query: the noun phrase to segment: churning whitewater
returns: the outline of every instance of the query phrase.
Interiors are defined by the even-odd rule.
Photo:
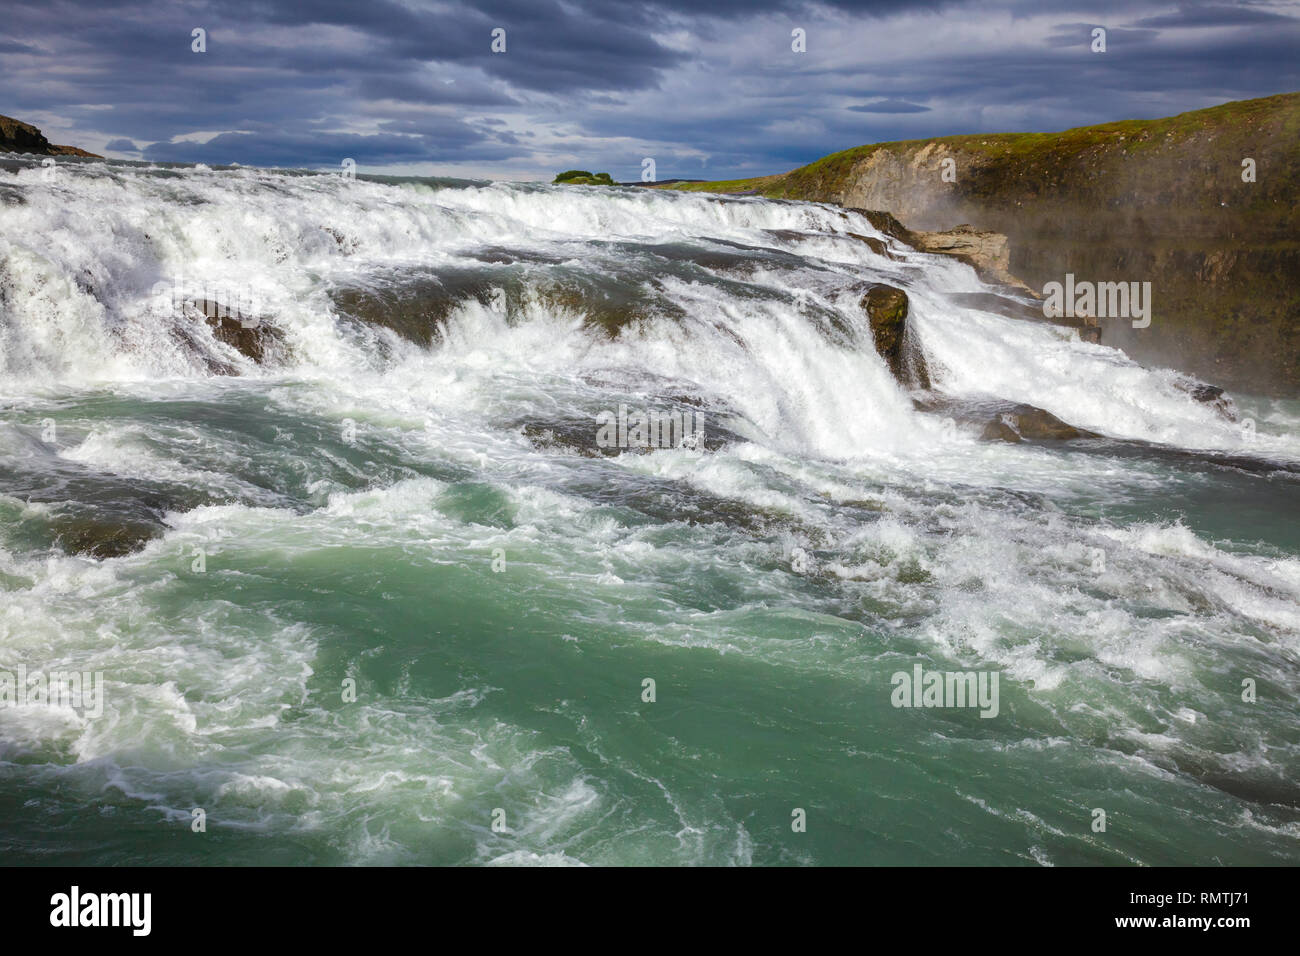
[[[1300,863],[1300,678],[1300,402],[1199,402],[1182,374],[1144,367],[1075,330],[968,307],[994,289],[962,262],[912,250],[855,212],[814,204],[667,192],[121,164],[0,163],[0,787],[0,848],[11,863],[415,864]],[[918,403],[877,352],[859,299],[876,282],[906,291],[911,341],[925,356],[932,387]],[[1031,404],[1094,436],[1074,441],[994,442],[954,410],[996,402]],[[701,440],[597,443],[598,430],[629,411],[678,415]],[[927,674],[974,673],[984,707],[928,705],[920,693]],[[28,692],[30,675],[81,674],[97,705]]]

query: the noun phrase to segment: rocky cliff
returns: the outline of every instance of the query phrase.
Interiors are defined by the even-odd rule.
[[[75,147],[50,144],[38,128],[7,116],[0,115],[0,154],[5,152],[49,156],[65,155],[98,158],[102,157]]]
[[[1300,397],[1300,92],[1222,105],[1163,119],[1125,121],[1052,133],[969,135],[864,146],[837,153],[787,174],[737,182],[678,186],[838,203],[848,207],[889,211],[911,230],[948,229],[958,223],[1009,237],[1009,271],[1037,290],[1070,274],[1082,282],[1150,281],[1153,304],[1150,326],[1137,329],[1125,318],[1101,318],[1102,341],[1125,349],[1140,361],[1170,365],[1231,388],[1261,394]]]

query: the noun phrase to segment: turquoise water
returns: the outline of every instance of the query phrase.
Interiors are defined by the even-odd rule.
[[[1169,374],[1052,329],[946,304],[945,294],[984,288],[967,267],[900,248],[890,261],[844,235],[877,233],[829,207],[637,193],[284,176],[254,171],[153,171],[104,165],[43,190],[31,169],[0,173],[20,201],[0,207],[0,668],[103,672],[103,714],[39,705],[0,708],[0,848],[13,864],[1280,864],[1300,861],[1296,663],[1300,637],[1300,404],[1236,397],[1235,421],[1191,401]],[[872,350],[852,287],[864,277],[903,286],[939,390],[951,397],[1028,400],[1107,439],[1008,446],[977,441],[978,429],[916,412]],[[151,287],[176,273],[251,283],[288,345],[259,366],[192,326],[193,343],[168,336]],[[619,406],[703,408],[709,446],[592,456],[596,414]],[[998,716],[970,708],[895,708],[891,675],[925,669],[999,674]],[[338,291],[359,288],[429,328],[426,342],[400,334]],[[133,543],[108,557],[76,552],[73,541],[101,540],[118,528]],[[203,349],[241,374],[212,374]]]

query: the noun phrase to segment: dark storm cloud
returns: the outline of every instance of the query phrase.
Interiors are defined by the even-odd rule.
[[[851,111],[865,113],[913,113],[928,112],[931,108],[899,99],[883,99],[878,101],[846,107]]]
[[[370,167],[479,167],[527,177],[569,167],[609,169],[618,179],[638,179],[642,157],[654,157],[659,175],[716,178],[782,170],[859,143],[965,132],[1061,128],[1130,117],[1156,116],[1300,87],[1295,54],[1300,38],[1295,6],[1282,3],[1171,3],[1164,0],[959,0],[810,3],[778,0],[649,0],[632,4],[579,0],[373,0],[183,0],[173,3],[138,0],[6,0],[0,49],[0,112],[38,122],[55,141],[160,160],[336,167],[344,156]],[[1092,28],[1107,28],[1107,53],[1090,52]],[[191,30],[207,30],[207,53],[191,52]],[[791,51],[792,28],[807,32],[807,53]],[[491,52],[492,30],[505,29],[507,53]]]

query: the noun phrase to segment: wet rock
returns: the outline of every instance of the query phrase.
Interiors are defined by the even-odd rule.
[[[979,229],[969,224],[962,224],[943,231],[911,230],[886,210],[849,209],[863,216],[878,230],[921,251],[951,256],[971,265],[982,279],[988,282],[1009,287],[1021,293],[1036,296],[1032,289],[1010,272],[1010,245],[1008,237],[1002,233]]]
[[[548,311],[583,316],[585,327],[599,330],[614,338],[626,327],[636,322],[656,317],[685,318],[684,310],[648,286],[607,281],[597,278],[589,281],[568,281],[542,285],[530,290],[530,294]]]
[[[348,316],[364,324],[388,329],[404,339],[426,347],[431,345],[452,309],[461,302],[474,298],[487,307],[491,302],[492,286],[484,275],[476,279],[464,273],[454,273],[443,277],[428,275],[410,276],[381,288],[363,287],[335,289],[330,295],[336,307]]]
[[[216,357],[212,352],[210,344],[202,339],[187,323],[176,323],[168,331],[173,340],[187,352],[193,360],[204,368],[210,375],[234,376],[239,374],[239,370],[233,365]]]
[[[326,226],[321,229],[333,239],[337,247],[342,255],[347,256],[352,255],[359,247],[360,243],[354,237],[347,235],[332,227]]]
[[[961,423],[982,427],[980,440],[1015,442],[1026,440],[1061,441],[1102,437],[1096,433],[1070,425],[1045,410],[1028,404],[1005,401],[964,401],[931,394],[914,398],[913,403],[917,410],[944,415]]]
[[[982,310],[1006,317],[1031,321],[1045,321],[1041,307],[1029,301],[995,293],[985,292],[950,293],[949,298],[955,303],[964,307]]]
[[[890,260],[897,260],[897,256],[889,250],[887,244],[882,240],[850,232],[846,234],[851,238],[858,240],[868,245],[874,253]]]
[[[522,432],[536,448],[550,450],[561,450],[584,457],[597,458],[607,454],[618,454],[599,448],[596,442],[596,426],[593,421],[527,421],[520,425]]]
[[[1180,379],[1175,382],[1176,387],[1190,395],[1194,400],[1210,407],[1227,420],[1234,422],[1239,421],[1239,415],[1234,402],[1223,388],[1205,383],[1194,379]]]
[[[997,419],[989,423],[980,438],[984,440],[1021,440],[1025,439],[1063,441],[1085,438],[1098,438],[1098,434],[1068,424],[1045,410],[1026,404],[1018,404],[1008,410],[999,412]],[[1016,435],[1015,439],[1008,438],[1008,429]]]
[[[895,378],[907,388],[929,389],[931,384],[924,356],[907,322],[908,298],[903,290],[887,285],[880,284],[871,286],[859,302],[868,318],[876,349],[888,365]]]
[[[511,265],[519,263],[535,263],[551,265],[559,264],[565,261],[566,257],[529,249],[518,249],[495,245],[491,245],[466,253],[479,261],[495,265]]]
[[[429,348],[438,336],[455,308],[473,302],[504,314],[508,322],[514,322],[522,312],[532,309],[581,317],[588,328],[599,330],[612,337],[635,321],[654,315],[681,318],[686,313],[656,291],[652,283],[634,282],[597,274],[525,281],[523,269],[491,264],[488,268],[451,268],[399,277],[384,286],[341,288],[330,293],[337,310],[359,323],[388,329],[404,339]]]
[[[207,504],[214,500],[202,491],[95,470],[79,462],[57,454],[44,443],[31,442],[31,454],[7,459],[0,455],[0,496],[43,507],[24,509],[14,526],[33,548],[57,547],[67,553],[103,558],[133,553],[165,532],[167,514]]]
[[[202,316],[211,329],[215,338],[259,365],[267,364],[276,352],[282,349],[284,342],[283,333],[267,321],[264,317],[245,314],[230,308],[218,300],[202,298],[187,300],[185,310],[191,314],[196,312]]]
[[[118,557],[139,551],[151,540],[160,536],[165,529],[162,523],[121,517],[74,514],[55,517],[50,523],[55,544],[67,553],[87,556],[99,559]]]
[[[1019,432],[1005,421],[998,419],[987,424],[979,438],[984,441],[1004,441],[1010,443],[1019,443],[1022,439]]]

